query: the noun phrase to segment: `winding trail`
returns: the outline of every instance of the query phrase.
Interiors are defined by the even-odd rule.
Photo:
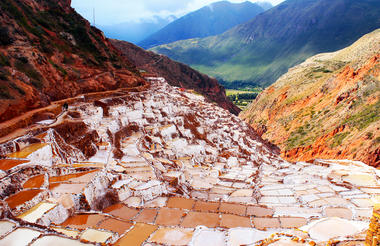
[[[57,101],[51,102],[51,104],[45,107],[32,110],[27,112],[22,115],[0,123],[0,144],[4,143],[21,136],[28,134],[28,132],[49,126],[50,127],[60,124],[67,112],[62,111],[62,106],[64,103],[73,104],[73,103],[85,100],[88,101],[92,101],[105,96],[115,93],[138,89],[139,90],[146,89],[146,85],[140,86],[128,88],[119,88],[115,90],[104,91],[100,92],[96,92],[81,94],[75,97],[65,99]],[[37,124],[32,120],[34,116],[40,113],[44,113],[45,112],[56,113],[55,121],[52,123],[47,125]]]

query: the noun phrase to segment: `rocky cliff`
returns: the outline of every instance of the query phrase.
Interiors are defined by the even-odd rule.
[[[36,1],[22,0],[6,0],[0,2],[0,122],[12,118],[32,109],[48,105],[52,101],[75,96],[82,93],[107,90],[123,87],[130,87],[146,83],[138,74],[131,62],[121,57],[120,52],[109,43],[100,31],[93,27],[70,7],[70,1],[62,1],[42,0]]]
[[[111,40],[111,43],[115,45],[115,47],[119,48],[127,59],[133,62],[137,67],[141,69],[162,77],[165,77],[170,85],[189,89],[193,89],[197,92],[202,94],[212,101],[216,102],[218,105],[234,114],[238,114],[241,110],[231,102],[226,96],[224,88],[218,84],[217,80],[210,77],[195,70],[184,64],[172,60],[165,56],[156,54],[145,50],[125,41]]]
[[[284,157],[290,160],[308,160],[316,158],[345,158],[359,160],[376,167],[380,166],[380,35],[380,28],[362,38],[349,47],[334,53],[327,53],[318,55],[291,69],[274,84],[263,92],[241,116],[245,120],[251,124],[266,139],[280,146]]]

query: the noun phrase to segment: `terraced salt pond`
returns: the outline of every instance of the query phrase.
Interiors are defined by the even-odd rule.
[[[345,160],[316,160],[312,163],[290,163],[283,160],[244,123],[236,117],[206,101],[203,97],[176,89],[159,80],[152,82],[152,87],[144,92],[122,92],[100,100],[108,107],[109,116],[103,115],[103,109],[90,101],[73,103],[69,109],[81,114],[81,119],[64,118],[62,124],[80,124],[88,130],[66,133],[70,138],[58,137],[55,127],[43,132],[36,132],[34,137],[29,136],[17,144],[24,147],[16,153],[7,153],[6,158],[0,160],[1,177],[0,194],[3,201],[0,205],[0,245],[85,245],[98,244],[121,245],[303,245],[325,245],[330,241],[338,245],[364,245],[372,216],[371,227],[375,236],[378,221],[374,220],[373,211],[378,209],[380,191],[379,172],[363,163]],[[86,146],[80,150],[77,141],[86,141]],[[90,151],[92,155],[86,156],[83,151]],[[370,235],[366,242],[373,241]]]
[[[36,143],[28,146],[19,151],[8,155],[9,158],[17,158],[21,159],[26,158],[31,155],[31,154],[36,152],[37,150],[41,149],[49,144],[47,143]]]
[[[7,171],[19,165],[20,165],[30,162],[27,160],[22,160],[6,159],[0,159],[0,169],[4,171]]]

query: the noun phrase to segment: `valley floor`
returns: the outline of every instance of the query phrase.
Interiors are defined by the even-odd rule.
[[[211,103],[207,103],[203,97],[170,86],[161,78],[151,78],[151,87],[141,92],[115,91],[99,100],[87,100],[79,99],[71,103],[67,113],[59,118],[59,122],[47,121],[38,122],[30,133],[1,145],[0,154],[7,157],[0,160],[0,195],[3,200],[0,205],[0,245],[78,245],[95,244],[134,245],[323,245],[334,242],[338,245],[364,245],[365,241],[370,244],[379,232],[379,220],[372,219],[371,230],[367,233],[375,204],[379,204],[380,190],[380,171],[361,163],[347,160],[316,160],[312,163],[301,162],[293,163],[282,160],[244,121]]]

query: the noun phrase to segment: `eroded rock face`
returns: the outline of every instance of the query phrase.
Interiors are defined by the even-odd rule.
[[[283,157],[292,161],[302,160],[306,161],[318,158],[350,159],[362,161],[375,167],[380,165],[379,153],[380,145],[379,139],[380,135],[379,107],[380,99],[380,72],[379,67],[380,55],[380,29],[365,36],[349,47],[340,51],[318,55],[291,69],[274,84],[264,91],[240,117],[246,121],[266,139],[281,147]]]

